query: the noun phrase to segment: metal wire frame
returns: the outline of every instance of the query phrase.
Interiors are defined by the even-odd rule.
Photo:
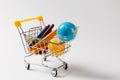
[[[66,62],[61,59],[57,56],[51,53],[53,52],[49,51],[48,50],[47,55],[46,53],[42,59],[42,64],[40,65],[41,64],[36,64],[28,62],[27,61],[26,59],[34,54],[29,51],[30,45],[29,47],[28,39],[32,38],[37,39],[40,41],[45,42],[43,43],[48,43],[59,46],[63,44],[65,44],[65,48],[63,49],[65,54],[67,51],[68,53],[70,46],[71,48],[70,42],[64,43],[66,42],[62,42],[58,44],[54,43],[50,41],[43,40],[36,37],[42,30],[42,25],[41,24],[43,24],[45,27],[45,24],[43,23],[41,23],[40,22],[40,26],[30,28],[28,31],[24,31],[21,26],[20,28],[19,26],[18,31],[19,32],[23,47],[24,47],[24,52],[25,50],[26,56],[25,55],[24,59],[25,64],[30,64],[40,66],[46,67],[51,69],[55,69],[53,68],[58,69],[64,66],[65,63],[66,65]],[[57,67],[51,67],[44,63],[46,61],[44,59],[50,56],[51,56],[52,56],[59,60],[59,61],[63,63],[59,66]]]

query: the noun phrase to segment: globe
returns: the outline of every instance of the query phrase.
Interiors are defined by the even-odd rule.
[[[67,42],[72,40],[76,37],[77,29],[75,25],[73,23],[69,22],[65,22],[61,24],[60,24],[59,28],[58,26],[57,34],[60,40],[64,41],[62,42]]]

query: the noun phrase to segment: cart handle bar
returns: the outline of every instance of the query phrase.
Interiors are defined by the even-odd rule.
[[[37,21],[42,22],[43,21],[43,17],[41,16],[37,16],[37,17],[25,19],[23,20],[16,20],[14,23],[14,24],[17,28],[21,27],[21,23],[33,20],[39,20]]]

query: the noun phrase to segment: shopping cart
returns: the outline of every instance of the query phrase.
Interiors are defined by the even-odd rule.
[[[24,58],[24,61],[26,65],[26,69],[28,70],[30,69],[30,65],[36,65],[36,64],[28,62],[26,59],[31,56],[34,55],[43,55],[43,57],[41,61],[42,63],[42,64],[38,66],[41,66],[46,67],[52,69],[52,73],[51,71],[52,76],[56,77],[58,73],[58,69],[62,67],[66,70],[68,68],[68,64],[64,61],[59,58],[59,56],[63,55],[64,54],[69,51],[70,46],[71,47],[69,42],[64,42],[56,43],[51,41],[51,39],[55,39],[59,40],[59,39],[56,34],[57,29],[56,31],[55,29],[52,33],[51,31],[52,34],[48,35],[50,34],[46,35],[49,37],[47,37],[43,39],[44,38],[39,38],[36,36],[40,35],[38,34],[42,32],[46,25],[44,23],[43,18],[42,16],[38,16],[38,17],[26,19],[24,20],[18,20],[14,22],[15,25],[18,30],[18,31],[20,35],[21,39],[26,55]],[[50,57],[48,56],[55,57],[55,59],[57,59],[61,62],[63,63],[57,67],[53,67],[49,66],[43,62],[46,62],[48,57]],[[38,20],[40,24],[41,25],[30,28],[26,30],[24,30],[21,24],[21,23],[30,21],[33,20]],[[54,50],[53,48],[52,50],[48,48],[48,45],[51,49],[53,46]],[[34,45],[31,45],[31,44],[34,40]],[[54,47],[57,46],[57,49]]]

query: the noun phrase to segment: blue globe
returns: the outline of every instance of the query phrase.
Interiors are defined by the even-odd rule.
[[[77,29],[73,23],[69,22],[65,22],[61,24],[60,24],[59,28],[58,26],[57,34],[60,40],[64,41],[62,42],[67,42],[72,40],[76,37]]]

